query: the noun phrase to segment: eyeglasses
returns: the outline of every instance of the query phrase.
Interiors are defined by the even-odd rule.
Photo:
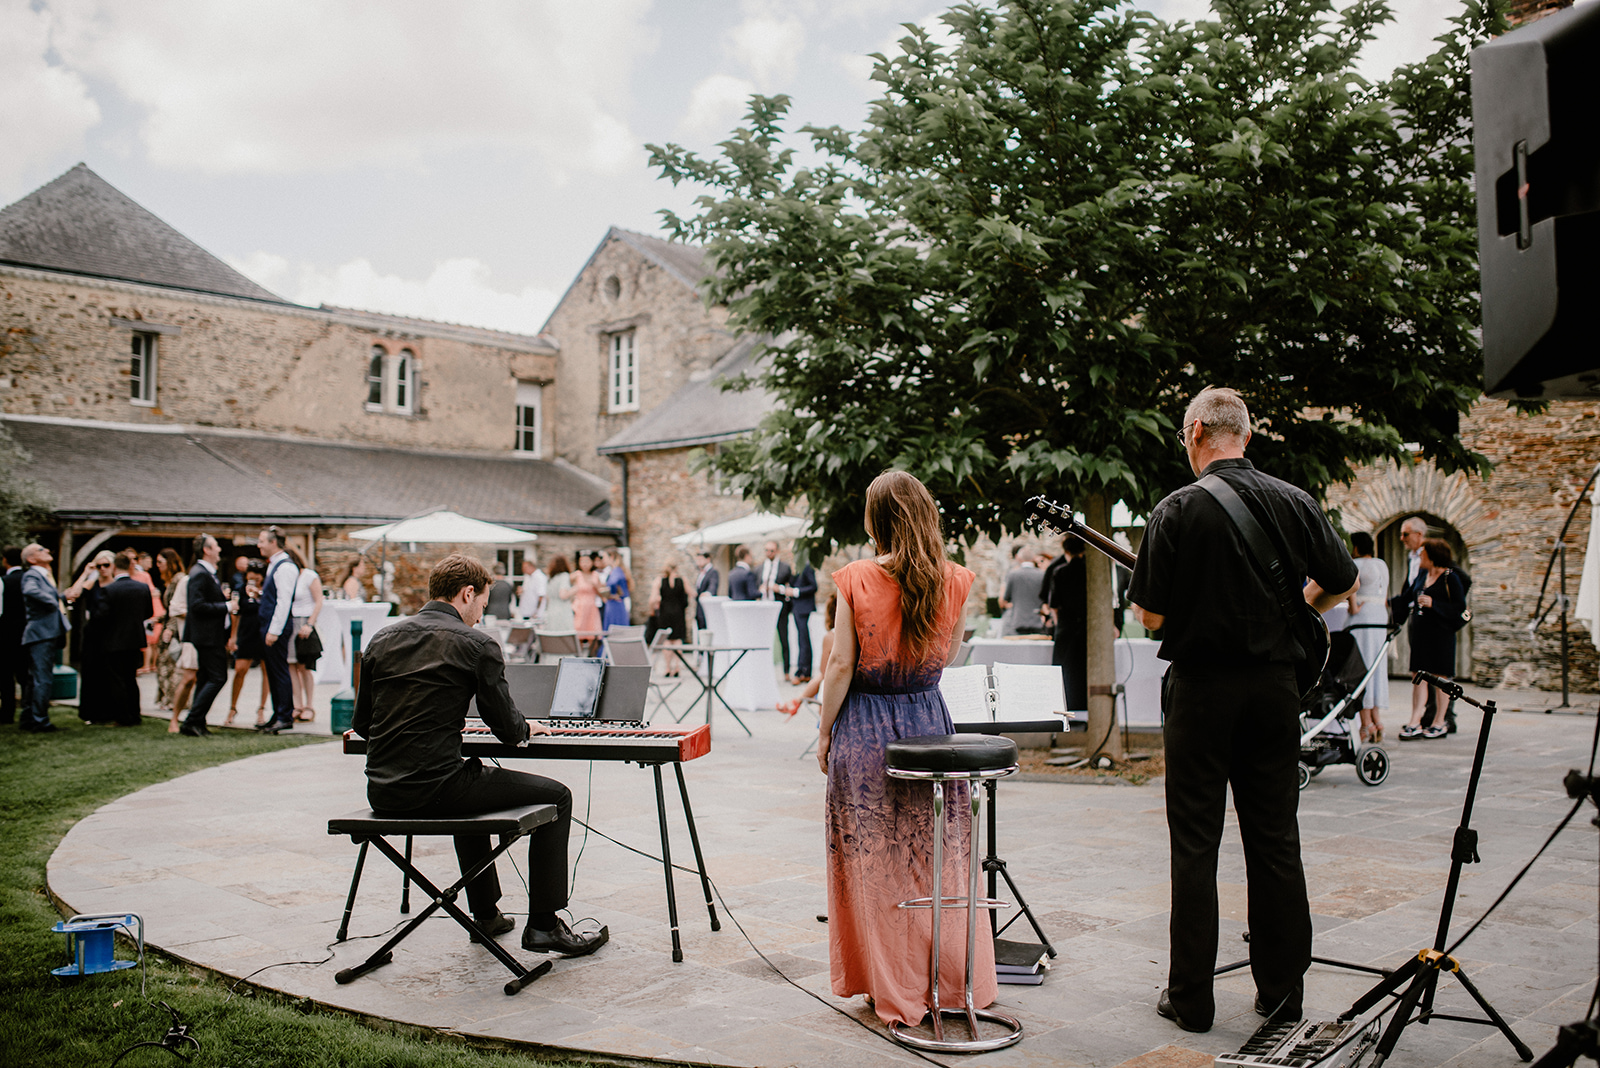
[[[1204,426],[1203,421],[1197,420],[1193,420],[1183,425],[1177,433],[1177,440],[1180,448],[1187,449],[1188,445],[1186,438],[1187,431],[1189,427],[1197,425]]]
[[[108,563],[100,563],[93,565],[98,569],[109,569],[112,565]]]

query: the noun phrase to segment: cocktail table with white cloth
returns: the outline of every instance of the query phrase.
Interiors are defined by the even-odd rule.
[[[395,606],[388,602],[366,602],[326,598],[316,628],[325,650],[314,671],[315,683],[348,683],[351,678],[351,646],[350,621],[358,619],[363,622],[362,647],[366,647],[374,633],[402,617],[389,615]]]
[[[1160,680],[1167,665],[1156,656],[1160,643],[1151,639],[1118,639],[1115,644],[1115,682],[1124,687],[1123,701],[1126,714],[1126,725],[1130,727],[1157,727],[1161,726],[1160,707]],[[968,663],[992,667],[997,663],[1030,664],[1050,664],[1054,642],[1033,638],[975,639]]]

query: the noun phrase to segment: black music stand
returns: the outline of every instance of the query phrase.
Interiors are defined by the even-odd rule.
[[[1453,699],[1463,700],[1482,711],[1483,717],[1459,826],[1455,832],[1451,856],[1452,862],[1432,948],[1420,951],[1378,983],[1337,1018],[1346,1023],[1372,1008],[1388,995],[1399,998],[1395,1013],[1375,1048],[1371,1068],[1379,1068],[1392,1053],[1404,1029],[1413,1022],[1428,1023],[1436,1019],[1493,1026],[1501,1030],[1523,1061],[1533,1061],[1533,1053],[1464,973],[1458,961],[1447,953],[1449,929],[1463,864],[1478,862],[1477,832],[1469,827],[1496,707],[1494,700],[1481,703],[1466,694],[1458,683],[1432,675],[1425,680],[1445,691]],[[1433,1005],[1440,972],[1451,972],[1488,1017],[1484,1019],[1433,1012]],[[1415,1019],[1410,1013],[1421,1004]],[[1406,988],[1403,994],[1395,993],[1403,984]]]
[[[992,936],[997,938],[1019,919],[1026,917],[1040,943],[1053,960],[1059,953],[1050,942],[1010,873],[1006,863],[997,853],[997,818],[996,814],[997,780],[989,779],[984,782],[987,798],[987,848],[983,861],[983,869],[987,874],[987,893],[990,900],[997,896],[997,875],[1003,877],[1020,910],[1000,927],[995,910],[990,910]],[[954,724],[956,734],[972,733],[992,735],[1030,733],[1062,733],[1063,724],[1060,719],[1033,721],[960,722]],[[1076,721],[1066,721],[1067,730],[1086,730],[1086,724]]]

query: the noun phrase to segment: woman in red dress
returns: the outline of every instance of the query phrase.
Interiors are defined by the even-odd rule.
[[[899,901],[931,895],[933,804],[928,786],[886,776],[885,747],[899,738],[953,734],[953,725],[937,683],[959,648],[972,572],[946,560],[936,506],[924,485],[907,473],[890,470],[872,482],[866,497],[866,529],[880,553],[873,559],[856,561],[832,574],[838,593],[834,645],[826,667],[818,751],[819,763],[828,776],[826,812],[829,936],[832,992],[839,997],[866,994],[881,1020],[915,1025],[925,1017],[931,932],[928,910],[901,910]],[[965,910],[945,910],[941,936],[940,1003],[961,1004],[966,962]],[[969,819],[964,785],[951,791],[947,803],[944,886],[966,886]],[[997,994],[992,942],[980,937],[974,971],[974,1006],[991,1005]]]

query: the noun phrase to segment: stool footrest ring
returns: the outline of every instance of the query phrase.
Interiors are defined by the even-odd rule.
[[[889,1033],[894,1041],[910,1048],[932,1052],[959,1053],[975,1053],[992,1051],[1010,1046],[1022,1039],[1022,1026],[1015,1018],[990,1010],[974,1010],[973,1015],[981,1020],[999,1025],[1006,1029],[1002,1034],[982,1039],[975,1032],[971,1040],[941,1040],[915,1032],[908,1026],[898,1022],[890,1024]],[[960,1007],[944,1007],[939,1011],[944,1018],[968,1020],[968,1010]]]
[[[899,902],[896,907],[902,909],[927,909],[932,907],[932,897],[923,897]],[[1012,907],[1010,902],[997,899],[980,897],[976,903],[976,907],[982,909],[1002,909]],[[942,900],[941,908],[966,907],[968,899],[964,896],[960,897],[944,896]]]

